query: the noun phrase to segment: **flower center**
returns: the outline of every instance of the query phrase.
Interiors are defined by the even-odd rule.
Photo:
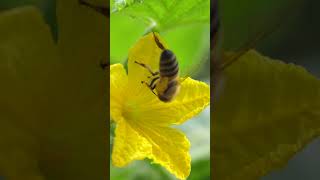
[[[126,120],[130,120],[128,119],[132,120],[136,119],[137,115],[138,117],[138,112],[136,110],[138,106],[139,106],[137,102],[133,101],[127,101],[124,105],[123,116]]]

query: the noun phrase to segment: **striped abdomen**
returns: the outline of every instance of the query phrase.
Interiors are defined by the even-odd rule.
[[[169,102],[174,99],[174,97],[178,94],[180,86],[178,80],[179,68],[178,63],[175,56],[172,51],[168,50],[164,50],[161,55],[159,68],[160,76],[159,84],[162,84],[164,81],[166,84],[165,89],[159,93],[158,92],[158,96],[160,100],[165,102]]]
[[[160,59],[160,63],[159,67],[160,71],[160,77],[168,77],[169,79],[173,79],[177,77],[179,72],[179,68],[178,63],[175,56],[172,51],[168,50],[164,50],[161,55]]]

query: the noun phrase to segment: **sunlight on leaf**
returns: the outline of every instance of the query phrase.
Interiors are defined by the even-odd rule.
[[[214,173],[217,179],[235,180],[256,180],[270,171],[284,166],[291,157],[317,136],[320,136],[320,82],[303,68],[292,64],[287,64],[263,56],[252,49],[237,61],[225,70],[225,87],[221,94],[219,99],[214,105],[215,110],[213,114],[215,118],[212,125],[213,131],[213,143],[211,148],[215,154],[213,157]]]

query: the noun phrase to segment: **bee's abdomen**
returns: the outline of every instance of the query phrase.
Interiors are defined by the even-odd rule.
[[[160,60],[160,76],[165,77],[169,77],[169,78],[177,76],[179,71],[178,61],[176,60],[176,56],[174,55],[172,51],[168,50],[164,50],[161,55]]]
[[[158,96],[161,101],[165,102],[169,102],[173,100],[173,99],[177,94],[179,90],[179,85],[178,81],[174,80],[173,80],[169,82],[167,88],[163,93],[164,94],[159,94],[159,96]]]

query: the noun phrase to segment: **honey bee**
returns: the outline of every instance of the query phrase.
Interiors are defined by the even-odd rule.
[[[159,67],[159,71],[155,72],[153,72],[151,68],[148,65],[135,61],[135,63],[147,69],[151,74],[152,75],[148,78],[152,78],[149,84],[145,81],[141,81],[142,84],[146,84],[147,86],[159,99],[160,100],[164,102],[171,102],[178,94],[180,90],[179,73],[179,67],[178,62],[175,55],[171,50],[167,49],[162,45],[157,37],[153,31],[153,34],[155,42],[160,49],[162,49],[162,52],[160,56]],[[154,91],[155,89],[156,93]]]

